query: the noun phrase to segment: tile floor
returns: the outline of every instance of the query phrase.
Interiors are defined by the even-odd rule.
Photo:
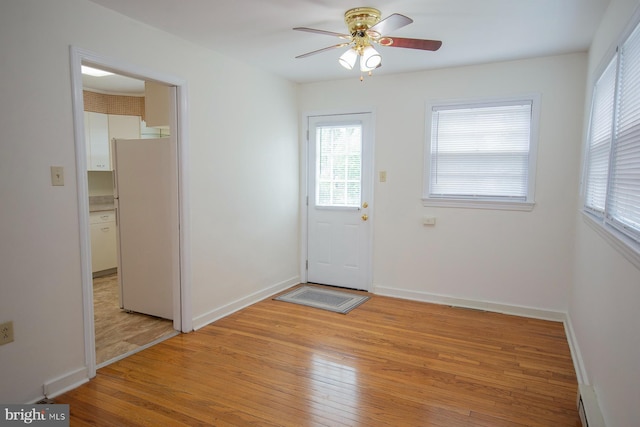
[[[96,364],[98,365],[126,353],[137,349],[164,336],[174,333],[172,320],[163,319],[138,313],[129,313],[122,310],[119,305],[119,292],[117,278],[117,273],[93,279],[94,291],[94,307],[96,354]]]

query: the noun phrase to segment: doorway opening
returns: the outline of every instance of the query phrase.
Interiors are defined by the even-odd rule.
[[[114,145],[115,139],[126,139],[141,144],[141,139],[164,138],[170,139],[170,124],[153,123],[160,126],[147,126],[147,104],[164,102],[146,94],[146,82],[83,65],[82,70],[84,110],[85,142],[87,155],[93,296],[96,366],[101,367],[160,340],[174,335],[170,281],[166,280],[164,292],[158,291],[165,278],[151,284],[142,283],[147,280],[154,280],[150,273],[157,268],[152,265],[150,270],[140,272],[140,266],[129,268],[132,262],[139,265],[139,259],[131,261],[129,257],[135,256],[128,252],[131,242],[142,241],[138,249],[144,252],[153,243],[144,239],[136,227],[126,230],[122,226],[122,215],[114,185],[116,181],[116,151]],[[141,164],[131,170],[122,183],[124,187],[133,185],[139,174],[145,174],[145,166]],[[163,308],[162,313],[142,308],[136,298],[152,301]],[[158,215],[146,201],[135,207],[145,214]],[[150,91],[170,90],[169,86],[154,83]],[[161,267],[172,264],[161,258],[155,260],[151,258],[152,263]],[[140,196],[148,197],[148,191],[139,187]],[[157,105],[149,105],[149,111],[159,110]],[[129,272],[127,280],[123,280],[123,269]],[[168,194],[171,185],[161,191]],[[140,163],[151,160],[144,156]],[[143,277],[129,277],[138,273]],[[152,256],[161,257],[161,253]]]
[[[95,376],[96,369],[179,333],[191,331],[188,277],[180,266],[186,262],[184,224],[187,208],[184,197],[186,137],[182,128],[184,124],[185,95],[183,81],[115,61],[72,47],[71,57],[76,145],[76,163],[79,201],[79,207],[83,285],[83,295],[86,362],[90,378]],[[137,178],[146,176],[145,167],[155,161],[138,161],[139,168],[129,166],[128,172],[119,177],[118,157],[114,149],[116,140],[145,143],[157,140],[170,154],[160,167],[169,177],[160,184],[153,182],[156,193],[166,196],[161,216],[170,217],[172,221],[159,228],[166,231],[165,245],[152,244],[137,246],[138,256],[131,256],[131,242],[145,237],[135,234],[135,222],[156,223],[152,206],[147,213],[143,202],[133,209],[127,201],[126,209],[119,203],[119,193],[126,193],[125,188],[135,188],[141,195]],[[167,94],[162,123],[157,122],[157,95],[147,96],[146,84]],[[146,278],[154,265],[166,265],[169,273],[163,286]],[[85,75],[81,71],[81,65],[110,73],[106,78]],[[160,312],[139,305],[135,298],[163,307]],[[120,161],[124,166],[130,159],[123,148]],[[152,250],[159,246],[166,247],[165,255],[158,255]],[[149,121],[148,110],[154,111],[155,124]]]

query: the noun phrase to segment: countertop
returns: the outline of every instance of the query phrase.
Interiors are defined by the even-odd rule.
[[[115,208],[114,200],[113,196],[89,196],[89,212],[99,212],[103,211],[114,210]]]

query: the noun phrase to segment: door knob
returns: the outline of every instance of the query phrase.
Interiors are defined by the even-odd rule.
[[[367,221],[368,220],[368,216],[367,214],[363,214],[361,218],[362,218],[363,221]]]

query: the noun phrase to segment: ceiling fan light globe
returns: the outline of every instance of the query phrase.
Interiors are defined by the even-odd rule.
[[[370,71],[378,67],[381,63],[381,57],[379,53],[371,46],[367,46],[363,51],[362,56],[360,60],[360,65],[361,71],[365,72]]]
[[[381,63],[381,57],[379,54],[375,54],[368,58],[367,57],[366,64],[367,68],[371,68],[374,69],[378,67]]]
[[[345,68],[349,70],[353,69],[354,66],[356,62],[358,54],[356,50],[352,48],[350,48],[342,54],[339,58],[339,63]]]

